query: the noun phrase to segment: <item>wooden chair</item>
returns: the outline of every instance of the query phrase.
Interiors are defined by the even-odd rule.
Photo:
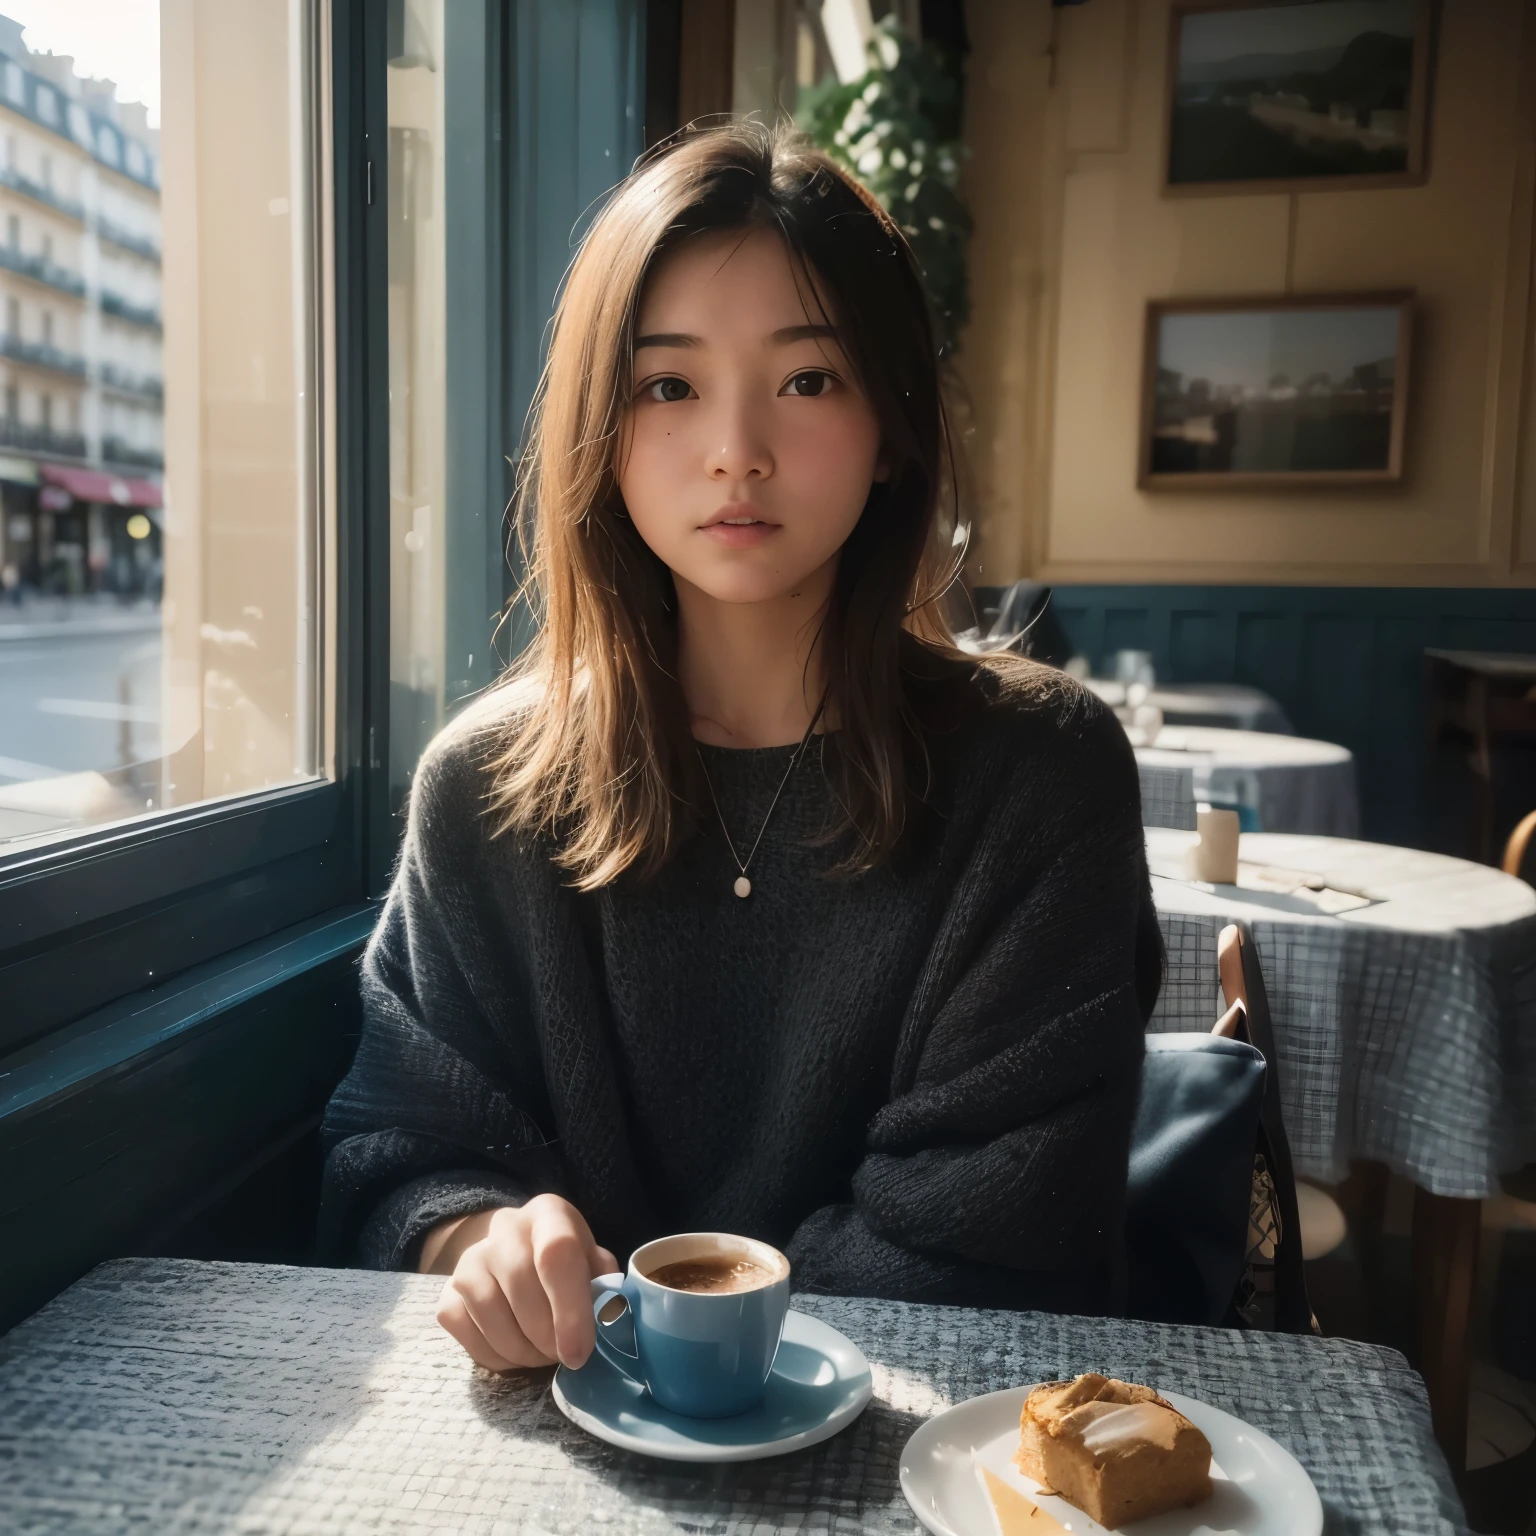
[[[1309,1332],[1316,1328],[1307,1296],[1303,1260],[1307,1255],[1307,1229],[1301,1217],[1299,1187],[1295,1179],[1281,1113],[1279,1063],[1263,977],[1254,946],[1242,926],[1233,923],[1222,930],[1217,943],[1218,975],[1226,1010],[1213,1032],[1248,1039],[1264,1056],[1267,1064],[1260,1141],[1272,1184],[1276,1240],[1266,1243],[1265,1259],[1272,1259],[1273,1326],[1280,1331]]]
[[[1528,851],[1533,840],[1536,836],[1536,811],[1532,811],[1523,818],[1510,835],[1505,846],[1501,867],[1505,873],[1521,877]]]
[[[1325,1189],[1301,1180],[1296,1180],[1297,1223],[1304,1262],[1320,1258],[1340,1247],[1347,1233],[1347,1222],[1341,1206]],[[1240,1020],[1250,1009],[1242,932],[1236,925],[1229,925],[1218,937],[1218,970],[1227,1011],[1214,1027],[1213,1033],[1236,1037],[1240,1031]],[[1272,1050],[1262,1046],[1273,1077],[1278,1071]],[[1257,973],[1257,959],[1254,955],[1248,964]],[[1265,1003],[1267,1027],[1267,998]]]

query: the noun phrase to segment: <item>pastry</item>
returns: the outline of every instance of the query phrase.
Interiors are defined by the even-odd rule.
[[[1069,1382],[1047,1383],[1030,1394],[1022,1411],[1020,1445],[1014,1459],[1022,1472],[1111,1530],[1176,1507],[1198,1504],[1211,1495],[1211,1446],[1199,1429],[1150,1388],[1090,1373]]]

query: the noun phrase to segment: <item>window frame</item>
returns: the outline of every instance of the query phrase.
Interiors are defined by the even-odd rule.
[[[370,360],[387,357],[385,178],[384,28],[367,24],[367,0],[317,0],[311,72],[313,118],[321,135],[329,118],[330,152],[316,145],[317,198],[330,193],[331,262],[320,269],[316,293],[329,289],[320,342],[333,387],[334,532],[323,544],[334,562],[332,633],[334,778],[203,803],[136,821],[89,829],[47,845],[0,853],[0,1056],[9,1054],[115,1000],[328,910],[375,898],[384,890],[395,858],[396,831],[388,812],[385,762],[388,737],[388,426],[385,394],[370,383]]]

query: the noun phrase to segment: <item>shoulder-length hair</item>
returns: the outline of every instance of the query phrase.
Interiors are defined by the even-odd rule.
[[[537,635],[508,673],[502,707],[487,699],[502,728],[491,758],[490,810],[498,833],[548,833],[575,887],[595,890],[629,870],[643,878],[662,866],[708,807],[688,712],[677,678],[675,597],[671,574],[625,516],[615,470],[632,389],[632,344],[642,289],[660,257],[697,234],[766,228],[781,235],[802,292],[834,330],[878,419],[887,480],[873,484],[864,511],[841,552],[832,600],[820,623],[829,719],[836,727],[823,758],[853,841],[844,869],[872,868],[895,852],[927,771],[917,675],[960,660],[938,606],[955,573],[954,478],[933,327],[918,267],[900,231],[865,189],[792,130],[746,121],[684,133],[644,160],[616,190],[579,246],[558,304],[519,479],[517,514]]]

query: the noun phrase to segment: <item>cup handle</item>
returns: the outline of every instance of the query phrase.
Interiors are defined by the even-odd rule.
[[[590,1283],[595,1325],[595,1347],[605,1360],[627,1378],[641,1386],[645,1385],[637,1373],[639,1360],[632,1308],[623,1290],[624,1276],[616,1272],[593,1278]],[[623,1302],[622,1310],[605,1322],[603,1313],[612,1301]]]

